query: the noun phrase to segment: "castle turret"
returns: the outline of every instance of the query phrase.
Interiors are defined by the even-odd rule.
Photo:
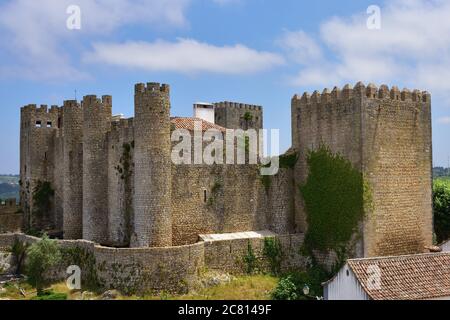
[[[63,109],[63,143],[64,145],[63,166],[63,230],[65,239],[82,239],[83,191],[83,151],[82,147],[83,137],[82,125],[83,117],[83,112],[80,105],[75,101],[65,101]]]
[[[338,153],[351,162],[363,175],[368,188],[367,192],[372,203],[366,209],[362,241],[356,254],[365,257],[415,254],[424,252],[426,247],[432,245],[432,156],[431,97],[428,92],[404,90],[395,87],[368,85],[358,83],[353,89],[349,84],[341,89],[335,88],[330,94],[328,89],[322,94],[316,91],[311,95],[305,93],[301,98],[297,94],[292,101],[292,118],[293,146],[300,154],[295,170],[295,185],[304,185],[308,178],[307,153],[324,145],[334,153]],[[301,193],[297,192],[295,201],[297,232],[307,231],[307,213]]]
[[[106,149],[106,134],[111,130],[112,110],[112,100],[111,96],[103,96],[102,101],[95,96],[86,96],[83,100],[83,208],[83,239],[89,240],[102,244],[108,242],[108,172],[107,168],[108,160],[108,153]]]
[[[219,125],[228,129],[241,129],[245,130],[252,129],[258,130],[263,128],[263,112],[261,106],[251,105],[239,103],[227,102],[214,103],[215,109],[215,123]]]
[[[57,224],[57,220],[53,196],[49,199],[45,199],[39,208],[33,201],[33,195],[39,188],[44,185],[54,190],[55,186],[53,172],[55,164],[55,137],[58,130],[57,124],[60,113],[60,108],[54,107],[49,110],[46,104],[39,107],[35,105],[29,105],[21,108],[21,136],[20,159],[21,205],[24,211],[24,226],[25,230],[34,229],[49,231],[54,230]]]
[[[135,88],[135,193],[134,204],[135,208],[134,225],[134,235],[132,241],[132,247],[160,247],[172,245],[171,183],[171,177],[170,106],[170,91],[169,86],[156,83],[150,83],[146,85],[138,83]]]

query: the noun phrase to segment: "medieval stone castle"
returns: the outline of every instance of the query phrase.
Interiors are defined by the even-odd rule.
[[[428,92],[401,90],[393,87],[357,84],[354,88],[348,85],[343,88],[292,97],[292,147],[289,152],[296,152],[300,158],[294,168],[281,168],[269,185],[264,185],[256,165],[174,165],[171,160],[171,131],[178,128],[193,130],[193,121],[202,121],[203,129],[260,129],[263,125],[263,111],[259,106],[225,102],[204,106],[213,111],[205,118],[200,111],[197,118],[170,118],[170,86],[154,83],[135,85],[135,118],[125,119],[112,115],[112,96],[85,96],[82,102],[65,101],[63,107],[27,105],[21,109],[21,202],[27,227],[60,233],[64,239],[83,239],[109,247],[122,248],[153,248],[174,247],[196,244],[201,235],[264,231],[283,236],[303,234],[307,228],[305,210],[298,186],[306,182],[308,171],[305,154],[323,144],[347,158],[368,179],[373,195],[373,209],[364,221],[362,241],[355,254],[359,256],[376,256],[418,253],[432,243],[432,175],[431,98]],[[44,216],[34,216],[33,192],[38,182],[48,182],[54,191],[50,208]]]

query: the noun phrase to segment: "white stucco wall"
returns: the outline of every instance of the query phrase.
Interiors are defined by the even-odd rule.
[[[368,296],[363,289],[352,271],[347,263],[336,276],[333,280],[324,285],[324,298],[327,300],[370,300]]]

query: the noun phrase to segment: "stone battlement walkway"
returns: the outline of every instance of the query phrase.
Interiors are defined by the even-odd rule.
[[[278,235],[270,231],[264,230],[266,231],[259,231],[243,232],[235,233],[215,234],[211,234],[199,235],[200,240],[206,242],[224,241],[229,240],[253,239],[257,239],[271,237],[275,237]]]

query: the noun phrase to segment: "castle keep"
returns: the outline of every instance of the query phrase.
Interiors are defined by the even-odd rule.
[[[373,209],[364,221],[362,242],[356,256],[394,255],[423,252],[425,246],[432,244],[431,149],[431,96],[426,92],[392,89],[359,83],[355,86],[296,96],[292,99],[292,151],[300,156],[294,168],[282,167],[277,175],[270,178],[270,184],[264,183],[256,165],[203,164],[176,165],[171,162],[171,132],[175,129],[193,130],[195,121],[201,122],[203,130],[214,128],[222,132],[226,129],[260,129],[264,126],[261,106],[224,102],[203,106],[215,112],[208,120],[197,118],[170,118],[170,89],[168,85],[150,83],[135,85],[135,118],[125,119],[112,115],[112,96],[85,96],[82,102],[65,101],[62,107],[28,105],[21,109],[21,205],[25,213],[25,223],[28,228],[59,232],[66,239],[83,239],[111,247],[170,247],[197,244],[200,235],[232,233],[267,230],[279,235],[303,234],[307,229],[305,208],[298,186],[304,184],[308,176],[306,154],[323,144],[348,159],[364,176],[370,185],[373,198]],[[37,217],[33,193],[37,185],[47,181],[53,190],[50,209]]]

